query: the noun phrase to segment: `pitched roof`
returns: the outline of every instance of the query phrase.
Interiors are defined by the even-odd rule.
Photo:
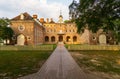
[[[24,20],[33,20],[33,17],[29,14],[26,12],[24,14],[23,12],[24,18]],[[21,19],[21,15],[19,15],[15,17],[10,20],[20,20]]]
[[[31,20],[38,24],[44,28],[44,26],[40,23],[38,19],[34,19],[31,15],[26,12],[24,13],[22,13],[22,14],[24,18],[23,20]],[[10,20],[13,21],[21,20],[21,19],[21,14],[17,16]]]

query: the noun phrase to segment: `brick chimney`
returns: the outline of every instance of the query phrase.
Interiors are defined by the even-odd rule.
[[[47,18],[46,21],[46,23],[49,23],[49,18]]]
[[[34,19],[37,19],[38,16],[35,14],[33,16]]]
[[[52,21],[50,22],[53,22],[53,18],[49,19]]]
[[[51,18],[50,21],[50,23],[55,23],[53,20],[53,18]]]
[[[44,23],[44,21],[45,23],[44,18],[40,18],[40,23]]]

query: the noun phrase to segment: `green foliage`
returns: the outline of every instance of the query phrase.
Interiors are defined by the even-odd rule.
[[[119,14],[120,8],[120,0],[98,0],[100,1],[92,0],[80,0],[80,3],[78,3],[78,7],[76,11],[75,9],[75,13],[78,13],[74,15],[79,16],[77,17],[76,18],[76,23],[78,28],[78,32],[82,31],[80,30],[82,29],[87,26],[84,26],[87,24],[90,30],[93,30],[91,31],[95,32],[100,28],[104,29],[106,31],[110,30],[114,30],[115,32],[114,28],[115,24],[114,25],[113,21],[120,18],[120,12]]]
[[[11,39],[11,37],[12,37],[14,33],[12,29],[9,27],[4,27],[3,30],[2,38],[5,39]]]
[[[119,19],[116,19],[116,20],[112,22],[115,24],[114,29],[115,30],[117,31],[114,31],[115,35],[115,37],[116,37],[118,42],[120,42],[120,20]]]
[[[9,23],[9,19],[5,18],[0,18],[0,27],[6,27]]]
[[[0,18],[0,37],[3,39],[11,39],[11,37],[12,37],[14,33],[12,29],[9,27],[8,26],[10,23],[9,19],[5,18]]]
[[[3,43],[3,41],[1,37],[0,39],[0,43]]]
[[[64,23],[73,23],[75,21],[73,20],[65,20]]]

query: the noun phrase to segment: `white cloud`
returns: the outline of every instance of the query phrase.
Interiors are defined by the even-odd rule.
[[[68,17],[68,6],[64,5],[61,3],[53,2],[49,4],[48,5],[47,0],[0,0],[0,17],[5,17],[12,18],[19,14],[23,12],[27,12],[31,14],[31,15],[36,14],[38,14],[40,19],[40,17],[48,18],[52,18],[56,20],[57,22],[60,12],[60,8],[62,11],[62,12],[64,19],[67,19]]]
[[[40,0],[40,3],[46,4],[47,2],[47,0]]]

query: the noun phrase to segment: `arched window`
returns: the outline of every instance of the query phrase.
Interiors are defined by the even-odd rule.
[[[67,42],[70,42],[70,36],[67,36],[66,39]]]
[[[45,36],[45,42],[49,42],[49,37],[47,36]]]
[[[51,42],[55,42],[55,37],[53,35],[51,38]]]
[[[73,38],[73,42],[76,42],[77,41],[77,37],[75,35]]]

